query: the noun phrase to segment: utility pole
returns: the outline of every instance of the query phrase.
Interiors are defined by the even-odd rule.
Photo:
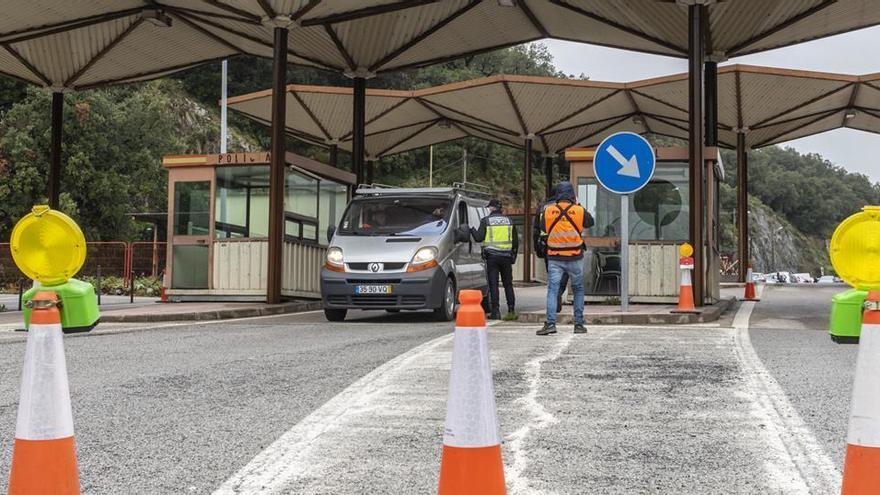
[[[468,160],[467,149],[463,147],[462,153],[463,151],[463,158],[462,156],[463,166],[463,183],[467,184],[467,172]]]
[[[429,187],[433,187],[433,145],[432,145],[430,146],[429,147]]]

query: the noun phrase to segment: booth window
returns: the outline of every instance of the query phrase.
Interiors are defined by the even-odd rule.
[[[319,183],[318,179],[295,170],[289,170],[287,175],[285,197],[285,236],[287,240],[297,240],[318,243],[318,212],[319,206],[318,201]]]
[[[689,196],[688,169],[686,164],[664,164],[656,168],[654,177],[644,188],[629,196],[630,219],[629,232],[631,241],[683,241],[688,239],[689,229],[688,216],[688,200]],[[582,177],[578,179],[578,200],[595,219],[595,225],[587,231],[593,237],[620,238],[620,199],[618,195],[610,192],[600,186],[595,178]]]
[[[210,192],[211,186],[209,181],[196,181],[192,182],[175,182],[174,187],[174,235],[209,235],[210,223]]]

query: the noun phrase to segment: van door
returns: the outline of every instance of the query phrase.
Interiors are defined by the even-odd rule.
[[[473,261],[475,268],[474,282],[476,287],[483,287],[488,284],[488,280],[486,272],[485,262],[482,255],[482,244],[476,243],[473,250]],[[488,208],[483,207],[469,206],[469,222],[474,228],[478,228],[482,219],[489,214]]]
[[[479,254],[476,255],[476,263],[474,252],[478,250],[471,236],[467,242],[457,243],[455,249],[456,277],[458,281],[458,288],[474,288],[477,284],[475,279],[480,270],[479,261]],[[457,227],[470,231],[471,225],[470,226],[468,207],[464,200],[459,200],[456,206],[456,223]]]

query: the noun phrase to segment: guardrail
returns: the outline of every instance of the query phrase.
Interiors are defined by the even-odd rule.
[[[87,243],[87,258],[78,276],[116,277],[122,279],[125,287],[130,289],[132,279],[139,276],[162,277],[165,271],[167,250],[165,242],[154,242],[93,241]],[[18,289],[21,280],[27,278],[17,267],[12,259],[10,243],[0,243],[0,289]]]

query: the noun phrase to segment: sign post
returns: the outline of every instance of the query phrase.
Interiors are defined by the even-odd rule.
[[[593,163],[595,175],[599,183],[607,190],[621,196],[620,235],[620,291],[621,311],[628,312],[629,300],[629,195],[638,191],[650,182],[655,171],[656,157],[653,148],[645,138],[632,132],[620,132],[611,135],[604,139],[597,149]]]

